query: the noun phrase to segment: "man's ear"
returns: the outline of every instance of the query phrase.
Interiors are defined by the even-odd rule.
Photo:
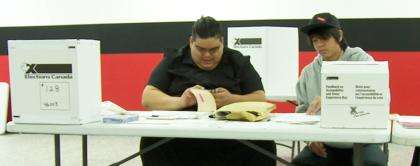
[[[224,37],[222,35],[220,38],[222,45],[224,45]]]
[[[191,45],[193,42],[193,37],[191,35],[189,38],[189,44]]]
[[[339,40],[340,43],[343,39],[343,31],[341,30],[339,30],[340,35]]]

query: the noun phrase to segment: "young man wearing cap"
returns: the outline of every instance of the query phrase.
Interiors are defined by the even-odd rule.
[[[297,99],[298,105],[295,112],[311,114],[319,114],[321,105],[320,91],[321,89],[321,69],[323,61],[374,61],[372,57],[360,48],[356,47],[355,48],[349,47],[344,37],[343,31],[339,21],[335,16],[329,13],[320,13],[313,16],[308,25],[301,28],[304,33],[307,34],[312,45],[318,54],[314,60],[303,69],[299,80],[296,87]],[[353,148],[353,144],[349,143],[312,142],[309,142],[299,155],[291,161],[295,165],[312,165],[316,166],[329,165],[352,165]],[[364,165],[387,165],[387,158],[384,152],[381,151],[379,145],[375,144],[366,144],[363,149],[363,153]]]

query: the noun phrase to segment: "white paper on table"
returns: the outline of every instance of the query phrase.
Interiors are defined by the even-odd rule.
[[[137,120],[139,121],[128,122],[128,124],[147,124],[156,125],[154,124],[163,125],[169,125],[173,123],[173,120]]]
[[[399,122],[415,122],[420,123],[420,116],[399,116],[395,119]]]
[[[110,101],[102,101],[100,107],[100,112],[102,116],[111,115],[117,115],[115,114],[123,115],[128,113],[128,111],[116,104]]]
[[[397,116],[396,119],[404,128],[408,128],[419,129],[420,127],[420,116]]]
[[[172,124],[176,121],[179,120],[186,120],[199,119],[201,115],[200,113],[189,111],[165,111],[156,110],[152,111],[146,111],[139,113],[139,119],[138,121],[128,122],[128,124],[152,124],[167,125]]]
[[[216,106],[215,100],[212,94],[207,90],[195,89],[191,89],[191,91],[195,97],[197,102],[198,107],[197,110],[199,112],[212,112],[216,110],[217,109]]]
[[[151,111],[145,112],[141,114],[140,118],[144,118],[150,120],[173,120],[192,119],[198,119],[203,116],[208,116],[208,113],[200,113],[193,111],[164,111],[155,110]]]
[[[168,120],[185,119],[197,119],[199,118],[198,115],[152,115],[145,118],[148,118],[146,119],[157,120]]]
[[[305,113],[282,113],[278,114],[272,114],[275,115],[271,117],[270,120],[270,121],[279,122],[302,124],[312,124],[316,123],[320,121],[320,115],[308,115]]]

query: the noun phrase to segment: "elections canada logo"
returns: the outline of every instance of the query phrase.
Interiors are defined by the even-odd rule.
[[[25,79],[72,79],[72,64],[35,64],[23,63],[20,67],[24,74]]]
[[[262,48],[262,39],[260,38],[235,38],[235,42],[233,47],[236,48]]]
[[[353,106],[351,106],[350,109],[350,111],[351,109],[350,114],[355,118],[363,116],[370,114],[369,112],[359,111],[357,111],[357,107]]]

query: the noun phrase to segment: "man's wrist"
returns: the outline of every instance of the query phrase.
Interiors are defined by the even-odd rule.
[[[229,99],[230,99],[228,104],[239,102],[241,102],[241,98],[242,96],[241,95],[233,94],[232,95]]]
[[[181,97],[172,97],[172,101],[169,102],[174,104],[173,105],[172,109],[175,110],[180,110],[186,107],[186,103],[182,99]]]

